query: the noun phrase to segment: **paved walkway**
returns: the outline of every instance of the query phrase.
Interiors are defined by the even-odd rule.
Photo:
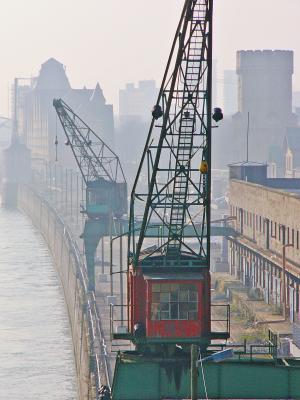
[[[281,336],[291,336],[292,332],[292,324],[288,320],[284,320],[283,316],[276,312],[275,311],[274,306],[266,303],[262,300],[257,300],[249,299],[248,295],[248,291],[242,283],[229,274],[219,273],[214,273],[212,279],[213,284],[217,284],[217,292],[230,290],[233,302],[235,304],[242,310],[245,315],[257,325],[264,325],[275,333]]]

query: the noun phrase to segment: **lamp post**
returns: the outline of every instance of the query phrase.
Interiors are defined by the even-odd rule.
[[[192,343],[191,348],[191,400],[197,400],[198,398],[198,366],[197,362],[198,358],[198,346]]]
[[[287,302],[286,295],[286,248],[289,247],[293,247],[293,244],[284,244],[282,247],[282,271],[283,277],[282,281],[283,285],[282,292],[283,313],[284,320],[286,320],[287,310],[287,305],[286,307]]]

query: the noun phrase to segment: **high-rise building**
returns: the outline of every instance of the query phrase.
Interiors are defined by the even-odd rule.
[[[293,94],[293,110],[297,116],[298,124],[300,123],[300,91],[294,91]]]
[[[296,108],[300,108],[300,91],[294,91],[293,94],[293,109],[295,110]]]
[[[249,158],[253,161],[266,162],[268,159],[270,145],[281,147],[283,142],[287,127],[295,126],[296,122],[296,117],[292,111],[292,86],[293,64],[293,51],[267,50],[257,51],[237,51],[237,58],[238,90],[238,113],[234,116],[235,134],[235,161],[241,161],[240,153],[244,153],[246,145],[247,130],[249,133]]]
[[[158,91],[154,80],[142,80],[144,81],[139,81],[137,87],[132,83],[127,83],[125,89],[121,89],[119,92],[119,111],[120,121],[125,120],[129,118],[137,118],[143,121],[149,121],[151,118],[151,112],[155,104],[157,99]]]
[[[95,132],[99,134],[101,138],[111,146],[113,146],[114,128],[113,109],[112,105],[107,105],[101,88],[98,83],[94,89],[73,89],[70,84],[64,66],[55,59],[51,58],[42,65],[38,77],[33,79],[31,87],[22,91],[22,86],[19,90],[19,93],[23,93],[22,103],[22,112],[18,113],[18,124],[21,128],[19,134],[23,137],[23,141],[31,151],[33,160],[40,161],[46,160],[54,161],[56,152],[54,143],[56,135],[58,138],[58,153],[61,162],[66,165],[73,165],[73,158],[69,148],[66,150],[64,145],[65,139],[64,134],[56,115],[53,105],[53,98],[62,98]]]
[[[127,83],[124,89],[119,90],[119,123],[116,131],[117,143],[116,147],[124,168],[128,182],[131,182],[135,177],[137,168],[148,132],[150,122],[152,118],[152,110],[157,101],[158,91],[154,80],[140,80],[136,86],[134,83]]]
[[[1,117],[0,115],[0,154],[4,148],[8,147],[8,146],[11,142],[12,125],[12,121],[9,119],[5,117]],[[1,158],[1,153],[0,155],[0,160]]]
[[[231,116],[237,112],[238,108],[237,102],[238,94],[238,78],[237,74],[235,70],[226,70],[225,69],[223,79],[224,77],[223,84],[223,93],[224,115],[228,117]]]
[[[220,105],[218,101],[219,101],[218,94],[219,96],[218,89],[218,61],[215,59],[213,59],[212,66],[212,107],[219,107]]]

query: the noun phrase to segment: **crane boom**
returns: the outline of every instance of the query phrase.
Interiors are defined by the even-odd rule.
[[[119,158],[116,154],[73,110],[61,99],[55,99],[53,103],[67,139],[66,144],[70,145],[76,161],[84,179],[85,183],[99,181],[102,179],[112,182],[125,182],[125,176]]]
[[[159,246],[154,251],[162,255],[166,263],[168,259],[177,259],[179,265],[183,255],[190,255],[208,266],[210,249],[210,220],[211,152],[211,122],[212,34],[211,29],[212,1],[186,0],[175,37],[157,102],[152,113],[153,118],[137,176],[132,191],[130,213],[130,246],[133,264],[137,265],[143,248],[147,243],[147,227],[153,223],[161,223],[169,233],[166,239],[161,238]],[[187,223],[191,223],[194,229],[197,246],[190,244],[184,237],[184,229]],[[141,230],[136,244],[134,229],[137,213],[142,214]],[[198,216],[201,209],[200,223],[206,227],[199,236],[195,227],[196,213]]]

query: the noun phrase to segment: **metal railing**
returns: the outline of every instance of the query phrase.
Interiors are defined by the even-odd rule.
[[[96,372],[95,376],[97,393],[99,393],[100,389],[104,382],[101,378],[103,374],[102,371],[104,371],[105,377],[105,382],[107,386],[111,389],[112,376],[111,371],[109,367],[109,363],[107,351],[107,347],[105,342],[101,323],[101,319],[98,312],[96,301],[95,297],[94,292],[90,292],[89,295],[88,306],[89,320],[91,331],[91,337],[93,345],[93,356],[95,360],[94,369]]]
[[[211,304],[211,316],[212,314],[211,321],[212,323],[217,322],[217,323],[221,323],[221,325],[225,325],[225,332],[231,333],[230,332],[230,304]],[[223,309],[221,308],[225,309],[224,316],[216,317],[216,320],[213,316],[213,312],[214,308]]]
[[[128,314],[131,306],[126,305],[122,304],[110,304],[110,334],[111,340],[114,340],[114,335],[118,336],[119,333],[120,337],[124,334],[124,338],[128,334],[129,336],[129,316]],[[220,329],[220,333],[230,333],[230,304],[212,304],[211,307],[223,308],[225,310],[224,317],[222,316],[211,319],[211,323],[216,322],[221,323],[223,330]],[[120,310],[120,317],[116,316],[116,310]],[[126,319],[123,318],[123,315],[127,315]],[[120,329],[120,331],[117,330]]]
[[[128,314],[129,310],[129,306],[124,304],[110,304],[110,335],[111,341],[114,340],[114,333],[122,333],[126,334],[129,333],[129,316]],[[116,317],[116,310],[119,310],[120,317]],[[122,315],[126,315],[127,317],[125,320]],[[120,327],[122,332],[117,332]]]
[[[277,358],[277,345],[273,344],[269,339],[266,344],[253,344],[249,346],[250,352],[249,350],[250,359],[253,360],[253,356],[262,355],[269,355],[276,360]]]
[[[211,344],[208,349],[208,352],[215,352],[218,350],[223,350],[229,348],[234,350],[234,355],[241,359],[244,357],[252,361],[256,361],[257,357],[254,356],[270,356],[276,361],[278,358],[278,350],[277,341],[273,342],[270,338],[270,332],[269,335],[269,339],[265,343],[257,344],[248,344],[245,338],[242,344],[223,343]]]
[[[73,257],[75,262],[76,276],[79,281],[84,298],[86,307],[82,304],[88,323],[90,354],[90,364],[92,368],[92,374],[94,375],[97,397],[100,392],[101,387],[105,384],[111,390],[112,375],[110,370],[108,357],[106,349],[106,345],[100,317],[98,311],[94,292],[88,292],[88,277],[86,267],[81,254],[77,243],[73,236],[71,231],[63,217],[59,215],[57,210],[48,197],[46,200],[47,194],[44,198],[43,191],[37,192],[34,186],[27,186],[28,190],[30,190],[39,198],[41,202],[45,204],[49,211],[54,217],[57,224],[63,233],[64,238],[70,251],[70,253]]]

